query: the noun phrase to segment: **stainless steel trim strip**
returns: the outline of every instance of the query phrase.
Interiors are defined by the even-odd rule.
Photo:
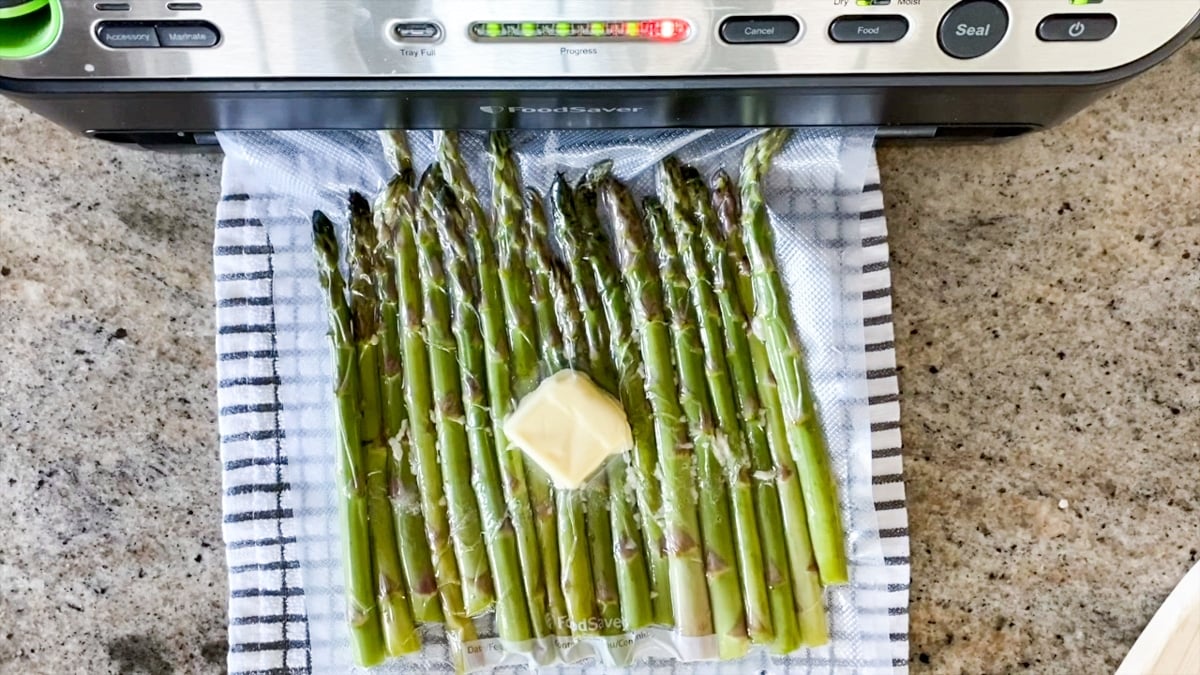
[[[211,21],[222,33],[222,42],[214,49],[110,49],[95,40],[96,25],[112,16],[83,3],[65,9],[63,33],[57,44],[42,56],[19,60],[0,60],[0,77],[39,79],[268,78],[573,77],[672,77],[710,75],[765,75],[1075,73],[1103,71],[1131,63],[1169,42],[1200,13],[1200,0],[1107,0],[1102,4],[1072,7],[1064,0],[1002,0],[1010,12],[1010,29],[998,47],[983,57],[963,61],[944,54],[937,44],[939,20],[958,0],[898,0],[883,8],[861,8],[849,0],[720,0],[704,3],[693,0],[494,0],[207,0],[200,11],[188,12],[188,19]],[[473,21],[614,21],[658,18],[684,19],[692,28],[686,41],[666,43],[624,41],[536,42],[471,40],[467,29]],[[732,15],[793,15],[807,28],[800,39],[788,44],[726,44],[717,35],[721,22]],[[838,44],[828,37],[828,26],[837,16],[876,12],[903,15],[911,25],[908,34],[896,43]],[[1066,10],[1079,13],[1098,12],[1118,16],[1119,26],[1110,38],[1097,42],[1046,43],[1037,38],[1037,24],[1048,15]],[[438,22],[443,36],[433,45],[415,45],[394,39],[390,27],[402,20]],[[121,20],[168,20],[180,16],[166,11],[162,3],[140,2],[121,14]]]

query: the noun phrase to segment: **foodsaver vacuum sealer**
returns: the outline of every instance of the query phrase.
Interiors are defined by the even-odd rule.
[[[72,2],[62,0],[0,0],[0,92],[70,129],[102,139],[153,146],[215,144],[215,131],[256,129],[501,128],[590,128],[860,125],[878,127],[880,137],[1006,138],[1057,124],[1111,88],[1152,67],[1184,44],[1200,27],[1200,0],[608,0],[596,3],[579,0],[247,0]]]

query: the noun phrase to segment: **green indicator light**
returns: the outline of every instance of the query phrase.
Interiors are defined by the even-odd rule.
[[[535,37],[537,33],[537,25],[531,22],[526,22],[521,25],[521,34],[526,37]]]
[[[571,24],[564,22],[560,22],[555,25],[555,31],[558,36],[563,37],[567,37],[571,35]]]
[[[606,33],[606,27],[604,23],[596,22],[591,24],[591,31],[593,36],[599,37],[603,37]]]
[[[872,4],[872,0],[857,0],[857,5],[860,6],[871,6]]]
[[[501,24],[497,23],[488,23],[486,26],[486,34],[490,37],[500,37],[502,33],[502,28]]]

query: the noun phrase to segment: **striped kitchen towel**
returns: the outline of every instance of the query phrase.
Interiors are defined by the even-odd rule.
[[[244,156],[228,151],[236,142],[224,138],[227,148],[223,193],[217,212],[214,258],[217,311],[217,356],[220,445],[223,468],[223,528],[229,572],[229,670],[233,675],[347,672],[323,665],[329,639],[319,631],[342,608],[335,605],[339,590],[323,583],[332,576],[311,553],[320,540],[328,547],[328,562],[337,558],[336,542],[307,528],[317,506],[304,502],[305,486],[328,468],[289,448],[303,447],[304,417],[325,415],[323,400],[290,400],[287,385],[321,378],[325,343],[296,337],[314,333],[323,338],[324,326],[301,325],[312,320],[295,309],[297,299],[312,291],[310,270],[297,262],[309,257],[306,214],[276,207],[282,193],[295,192],[295,186],[279,186],[279,194],[251,177],[256,169]],[[839,635],[835,624],[835,647],[812,651],[780,665],[764,658],[764,672],[849,673],[907,673],[908,641],[909,544],[902,469],[899,397],[893,344],[887,235],[874,152],[870,152],[862,186],[829,190],[831,244],[851,251],[843,262],[862,269],[847,289],[862,306],[862,371],[869,403],[871,489],[875,508],[866,540],[877,549],[878,568],[856,569],[857,580],[846,598],[865,622],[853,649],[837,649]],[[745,672],[733,666],[688,664],[686,672]],[[656,661],[645,672],[685,672],[670,662]],[[586,672],[606,672],[602,666],[591,666]]]

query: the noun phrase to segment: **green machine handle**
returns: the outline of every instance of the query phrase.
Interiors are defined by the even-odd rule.
[[[0,0],[0,59],[19,59],[33,57],[49,49],[58,40],[62,26],[62,9],[60,0]]]

